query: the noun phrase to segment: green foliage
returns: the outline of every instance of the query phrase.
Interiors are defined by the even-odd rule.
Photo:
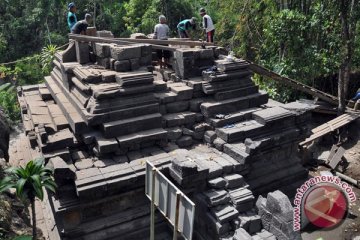
[[[97,0],[91,1],[80,0],[76,1],[78,9],[77,16],[80,21],[87,12],[94,14],[97,30],[110,30],[118,37],[126,37],[135,32],[152,33],[154,26],[158,21],[158,16],[162,14],[166,15],[173,36],[177,36],[176,26],[181,20],[192,17],[197,17],[200,26],[200,17],[197,10],[201,7],[205,7],[216,24],[215,40],[221,45],[233,51],[238,55],[261,64],[274,71],[316,87],[331,86],[337,85],[329,82],[331,76],[336,75],[343,58],[344,46],[341,36],[341,26],[339,4],[339,0],[322,0],[306,1],[300,0],[284,1],[262,0],[257,1],[239,0],[206,1],[200,0],[129,0],[119,1],[107,0],[101,1]],[[67,42],[67,35],[69,31],[66,23],[67,1],[61,0],[38,0],[34,1],[15,0],[11,1],[0,1],[0,62],[10,61],[36,55],[43,49],[42,53],[32,61],[19,63],[5,71],[0,65],[0,79],[5,72],[7,81],[15,81],[17,85],[28,84],[35,84],[41,82],[44,74],[49,73],[50,60],[53,55],[52,49],[43,48],[50,44],[60,46]],[[267,79],[262,79],[260,86],[269,91],[274,98],[288,101],[299,95],[286,88],[282,88]],[[360,27],[358,23],[354,40],[352,68],[358,71],[360,64]],[[360,18],[360,8],[357,3],[349,20],[351,24],[356,24]],[[192,34],[196,38],[204,38],[200,30]]]
[[[9,83],[0,86],[0,107],[4,112],[10,121],[10,122],[14,123],[19,121],[20,119],[20,109],[19,105],[17,101],[17,95],[15,90],[13,86]]]
[[[185,19],[193,17],[198,15],[197,9],[193,8],[190,1],[172,0],[173,1],[165,0],[129,0],[124,6],[126,13],[123,18],[125,22],[125,26],[132,32],[142,32],[146,34],[153,33],[154,27],[158,22],[158,17],[162,14],[167,17],[167,23],[172,31],[172,36],[177,36],[177,24],[181,21]]]
[[[24,85],[35,84],[40,83],[44,81],[44,74],[42,66],[41,61],[40,55],[35,55],[30,57],[26,57],[18,60],[15,64],[6,66],[0,64],[0,78],[8,81],[12,81],[16,85]]]
[[[0,193],[6,191],[11,188],[15,188],[17,197],[25,204],[30,201],[32,211],[33,223],[33,234],[32,239],[37,239],[36,217],[35,204],[35,197],[43,201],[44,195],[44,188],[52,192],[55,192],[57,186],[53,178],[53,170],[50,169],[44,166],[44,158],[39,158],[34,160],[30,160],[25,167],[11,167],[6,170],[7,176],[0,180]]]
[[[307,84],[317,87],[331,85],[331,82],[317,82],[318,79],[325,81],[329,80],[328,76],[337,75],[343,51],[343,44],[341,38],[342,31],[339,13],[338,1],[333,0],[327,1],[320,0],[310,1],[276,1],[266,0],[256,1],[234,0],[224,0],[220,2],[211,1],[209,9],[218,9],[216,29],[216,37],[222,45],[228,47],[238,55],[261,64],[281,74],[301,81]],[[267,79],[261,82],[260,86],[270,91],[275,98],[285,101],[292,100],[299,95],[294,92],[280,87]],[[358,71],[360,60],[359,49],[360,43],[359,38],[355,36],[355,48],[353,66]],[[360,13],[359,7],[355,5],[353,17]],[[359,27],[354,35],[359,36]],[[351,19],[355,23],[359,18]]]
[[[57,47],[56,45],[52,45],[50,44],[43,48],[41,53],[40,56],[40,61],[42,65],[42,69],[44,73],[45,74],[49,74],[51,71],[52,65],[51,65],[54,59],[55,54],[57,51]]]
[[[32,240],[32,236],[18,236],[12,239],[13,240]]]
[[[140,32],[141,30],[145,30],[142,24],[144,14],[145,14],[151,5],[151,0],[129,0],[131,1],[125,3],[124,5],[125,11],[126,9],[126,14],[123,18],[125,22],[125,26],[132,32]]]
[[[61,46],[65,44],[69,41],[67,37],[67,35],[55,32],[50,32],[49,36],[51,40],[51,44],[48,45]]]
[[[56,185],[53,179],[53,171],[48,168],[43,166],[45,160],[41,159],[34,160],[30,160],[25,167],[12,167],[6,170],[7,176],[0,181],[0,192],[3,192],[11,188],[15,188],[17,197],[24,202],[31,200],[36,197],[42,200],[44,196],[43,187],[47,189],[52,192],[56,192]]]

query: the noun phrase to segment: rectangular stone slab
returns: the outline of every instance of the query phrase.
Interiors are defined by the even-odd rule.
[[[127,108],[122,110],[112,111],[106,114],[106,121],[103,122],[112,121],[113,121],[125,119],[133,117],[137,117],[142,115],[158,113],[159,111],[159,105],[158,103],[155,103],[151,104],[146,104],[142,106],[137,107],[133,107]]]
[[[287,126],[291,126],[296,123],[295,122],[295,115],[291,112],[281,107],[273,107],[275,108],[270,108],[263,110],[255,112],[252,114],[253,118],[262,124],[265,124],[270,127],[274,125],[274,124],[282,126],[282,127]]]
[[[87,42],[83,42],[75,41],[76,55],[77,62],[81,63],[79,64],[84,64],[89,62],[90,60],[89,44]]]
[[[218,82],[205,82],[205,80],[202,84],[202,88],[204,92],[205,93],[209,95],[214,94],[217,92],[235,90],[233,89],[248,87],[253,86],[254,84],[250,78],[245,78],[240,81],[238,80],[230,80]]]
[[[147,130],[127,135],[118,137],[116,138],[119,144],[120,148],[125,148],[137,143],[141,143],[155,140],[166,140],[167,134],[165,130],[161,128],[156,129]]]
[[[225,204],[229,202],[230,198],[227,191],[223,190],[209,190],[205,192],[204,191],[205,200],[210,207],[213,206],[219,206],[217,205]]]
[[[75,86],[86,94],[91,94],[91,90],[90,86],[85,83],[81,82],[78,78],[74,77],[70,80],[72,80],[72,82]]]
[[[233,207],[230,205],[222,205],[211,209],[211,212],[214,217],[221,223],[229,222],[230,221],[236,218],[239,214],[237,210]]]
[[[104,133],[104,136],[108,138],[113,137],[124,135],[154,128],[158,128],[162,126],[161,125],[162,116],[159,112],[154,114],[144,115],[142,116],[116,121],[106,123],[102,124],[102,129]]]
[[[119,145],[116,139],[117,138],[108,138],[108,139],[101,136],[96,136],[95,139],[98,151],[103,154],[108,153],[115,152],[119,149]]]
[[[246,184],[243,177],[241,175],[237,174],[230,174],[232,175],[228,175],[224,176],[224,178],[227,184],[226,183],[226,188],[229,189],[241,187],[245,186]]]
[[[79,114],[77,110],[63,93],[58,86],[56,82],[52,78],[52,77],[47,76],[49,77],[45,77],[45,82],[53,97],[55,99],[63,113],[68,121],[74,133],[77,133],[75,134],[86,132],[87,126],[81,115]]]
[[[220,73],[216,72],[214,75],[214,72],[206,72],[208,71],[203,72],[203,80],[209,82],[216,82],[232,80],[237,79],[239,81],[252,75],[252,72],[248,70],[243,70],[241,71],[232,72],[226,73]]]
[[[249,108],[249,103],[253,97],[258,96],[256,95],[252,95],[244,97],[230,99],[216,102],[206,102],[202,104],[201,105],[201,110],[203,114],[207,117],[211,117],[217,114],[226,114],[238,111],[244,109]]]
[[[179,101],[186,100],[188,100],[192,98],[193,90],[191,87],[189,87],[182,83],[171,83],[173,84],[168,84],[168,86],[172,92],[176,93],[177,95],[176,99]]]
[[[156,98],[160,100],[160,103],[164,104],[174,102],[176,101],[176,96],[178,95],[172,92],[162,92],[160,93],[156,93],[154,94]]]
[[[75,76],[81,81],[88,83],[99,83],[102,81],[100,72],[98,70],[89,68],[82,67],[78,67],[73,70]]]
[[[258,86],[249,86],[251,87],[240,88],[232,90],[221,92],[217,92],[214,97],[218,101],[239,97],[244,97],[253,94],[257,93],[259,89]]]
[[[94,51],[96,55],[96,56],[104,58],[105,57],[110,57],[111,53],[110,52],[110,47],[113,45],[106,43],[94,43],[95,47]]]
[[[228,60],[216,60],[215,63],[218,69],[223,72],[238,70],[242,70],[248,68],[248,67],[250,64],[244,60],[226,61]]]
[[[207,120],[212,126],[217,128],[232,124],[238,122],[239,122],[252,119],[252,113],[256,111],[261,110],[261,108],[250,108],[248,109],[240,110],[240,111],[226,115],[224,115],[224,118],[216,118],[216,116]]]
[[[111,57],[117,60],[127,60],[141,57],[141,46],[112,46],[110,49],[111,53]]]
[[[251,137],[264,131],[265,125],[259,123],[254,120],[250,120],[250,121],[241,122],[231,126],[232,127],[227,127],[215,129],[218,136],[219,137],[225,141],[229,143],[232,143],[238,141],[242,141],[249,137]]]
[[[154,80],[153,75],[149,72],[145,72],[139,71],[141,72],[122,73],[120,73],[116,74],[116,79],[117,83],[121,86],[127,86],[139,84],[145,84],[152,83]]]

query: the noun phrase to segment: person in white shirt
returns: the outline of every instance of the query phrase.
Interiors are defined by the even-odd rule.
[[[163,40],[167,40],[168,39],[170,30],[167,24],[166,23],[166,17],[164,15],[160,15],[162,16],[159,16],[159,24],[156,25],[154,29],[154,34],[153,39]]]
[[[202,16],[203,20],[203,26],[204,32],[206,35],[207,42],[209,42],[213,43],[214,41],[215,28],[212,20],[210,16],[208,15],[207,14],[205,9],[203,8],[201,8],[200,11],[200,15]]]
[[[162,40],[167,40],[169,37],[170,30],[167,24],[166,23],[166,18],[164,15],[160,15],[162,16],[159,16],[159,24],[156,25],[154,29],[154,34],[153,39]],[[164,68],[167,64],[169,62],[170,56],[170,52],[165,50],[157,50],[157,55],[160,68]],[[164,62],[163,60],[164,57]]]

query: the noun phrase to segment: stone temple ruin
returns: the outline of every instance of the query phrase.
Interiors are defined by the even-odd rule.
[[[48,239],[148,239],[150,222],[150,203],[144,194],[145,164],[147,160],[162,170],[196,205],[196,213],[194,239],[298,239],[300,235],[292,231],[291,203],[283,192],[290,196],[307,176],[307,171],[302,167],[297,151],[298,142],[305,138],[311,115],[300,103],[281,104],[268,99],[267,93],[259,90],[252,80],[252,72],[248,70],[248,63],[242,60],[228,61],[218,47],[198,48],[174,48],[171,60],[172,69],[152,68],[153,48],[148,44],[123,44],[71,41],[67,49],[56,54],[53,70],[43,84],[18,88],[18,94],[27,138],[19,141],[17,153],[11,153],[21,164],[38,155],[44,155],[48,166],[53,168],[58,189],[55,195],[48,194],[42,207],[46,220],[45,224],[48,230]],[[156,219],[156,239],[171,239],[172,231],[165,219],[157,212]],[[259,195],[266,196],[257,200]]]

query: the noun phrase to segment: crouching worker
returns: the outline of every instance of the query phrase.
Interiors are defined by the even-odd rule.
[[[180,22],[177,26],[180,38],[191,38],[190,30],[195,30],[196,28],[196,19],[197,18],[193,17],[190,19],[186,19]]]
[[[88,27],[91,23],[93,19],[91,14],[85,14],[85,19],[77,22],[73,27],[72,29],[72,33],[75,34],[79,34],[86,35],[86,31]]]

